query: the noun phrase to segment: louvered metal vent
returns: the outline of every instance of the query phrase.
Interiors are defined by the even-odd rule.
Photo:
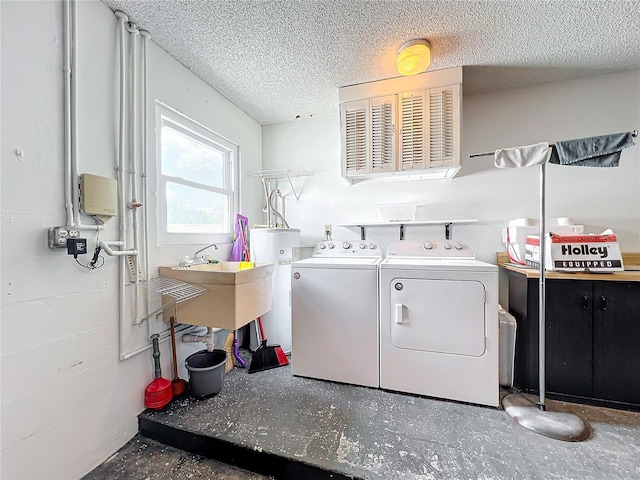
[[[454,159],[455,150],[454,95],[453,89],[445,89],[430,92],[430,162],[451,161]]]
[[[346,149],[345,154],[346,169],[348,173],[362,172],[366,171],[367,163],[367,146],[366,109],[346,111],[345,134]]]
[[[408,95],[403,97],[401,103],[401,127],[402,131],[401,142],[401,162],[402,170],[420,169],[425,168],[424,153],[425,146],[424,131],[424,120],[425,122],[423,99],[421,94],[417,93]]]
[[[393,137],[394,133],[393,122],[393,105],[389,103],[383,103],[372,106],[372,171],[382,171],[391,169],[393,165]]]

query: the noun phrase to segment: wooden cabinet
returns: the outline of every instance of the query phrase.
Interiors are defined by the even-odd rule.
[[[628,408],[640,408],[640,282],[557,279],[546,279],[546,389],[549,397],[579,402]],[[517,272],[509,271],[509,309],[518,322],[515,364],[515,384],[527,392],[538,392],[539,387],[538,378],[538,280]]]
[[[594,306],[594,346],[593,353],[594,359],[593,394],[594,398],[605,398],[627,403],[640,404],[640,283],[595,282],[593,302]]]

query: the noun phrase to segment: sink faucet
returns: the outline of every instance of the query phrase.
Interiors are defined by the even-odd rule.
[[[198,258],[198,254],[211,247],[213,247],[217,250],[218,248],[216,244],[214,243],[212,243],[195,252],[194,257],[193,255],[194,260]]]
[[[212,243],[195,252],[193,258],[185,257],[179,264],[180,266],[185,267],[195,265],[205,264],[209,261],[203,256],[198,257],[199,254],[208,248],[213,247],[217,250],[218,248],[215,243]]]

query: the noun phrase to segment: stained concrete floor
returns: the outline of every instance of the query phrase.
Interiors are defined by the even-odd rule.
[[[101,465],[82,478],[82,480],[190,480],[196,479],[215,480],[267,480],[271,478],[248,471],[164,445],[158,442],[136,435],[133,439]]]
[[[150,431],[167,429],[169,443],[181,432],[187,435],[184,448],[189,449],[194,438],[210,438],[244,450],[315,466],[339,476],[367,479],[432,480],[476,479],[589,480],[640,479],[640,413],[548,401],[549,408],[573,411],[589,422],[593,431],[588,441],[573,443],[550,439],[532,432],[515,423],[502,410],[292,376],[287,366],[252,374],[242,369],[235,369],[225,376],[222,391],[212,398],[196,399],[188,395],[173,402],[161,411],[147,411],[140,415],[141,425],[151,426]],[[229,463],[235,463],[236,455],[229,450]]]

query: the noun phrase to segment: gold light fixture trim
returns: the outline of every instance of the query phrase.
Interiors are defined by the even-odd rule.
[[[431,47],[429,42],[425,39],[413,39],[403,44],[398,51],[397,64],[398,72],[402,75],[414,75],[423,72],[429,67],[431,58]]]

